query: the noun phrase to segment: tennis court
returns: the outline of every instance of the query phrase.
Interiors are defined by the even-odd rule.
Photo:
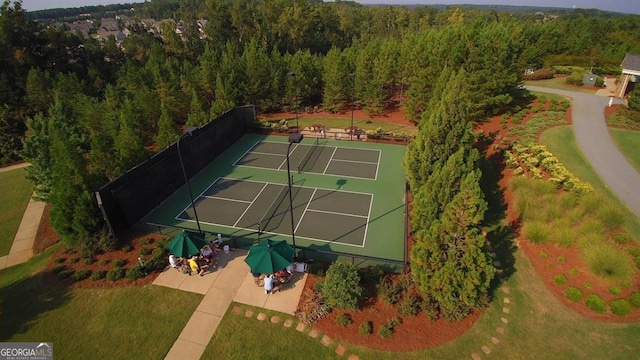
[[[219,178],[204,191],[196,201],[196,209],[201,223],[247,230],[254,230],[273,235],[291,235],[291,220],[289,196],[289,189],[287,185],[227,178]],[[364,247],[373,195],[346,191],[321,189],[294,185],[292,189],[293,218],[296,237],[300,237],[315,241],[340,243],[344,245]],[[179,220],[194,220],[193,210],[189,205],[175,218]]]
[[[315,139],[313,144],[292,144],[290,155],[290,163],[291,171],[305,172],[348,177],[369,179],[373,180],[377,179],[380,156],[380,150],[346,148],[327,145],[329,140]],[[289,144],[276,142],[259,141],[240,158],[234,162],[234,165],[268,169],[286,170],[286,154]]]
[[[256,134],[248,134],[230,146],[216,159],[189,180],[201,230],[211,234],[221,233],[224,237],[237,239],[241,246],[249,245],[260,239],[268,238],[292,241],[291,214],[293,218],[296,246],[315,259],[321,259],[320,252],[336,252],[403,261],[405,253],[405,175],[402,166],[405,147],[400,145],[307,138],[298,144],[291,144],[290,161],[293,213],[290,209],[287,174],[286,153],[289,146],[288,137]],[[187,186],[183,186],[144,217],[146,224],[158,227],[198,229]]]

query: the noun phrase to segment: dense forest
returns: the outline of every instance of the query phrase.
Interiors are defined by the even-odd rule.
[[[88,39],[30,20],[19,1],[5,1],[0,8],[0,104],[0,163],[5,164],[23,159],[32,163],[28,171],[39,198],[52,204],[51,222],[66,244],[90,252],[115,246],[106,234],[92,191],[176,140],[183,125],[202,125],[235,105],[254,104],[259,112],[287,110],[295,96],[299,107],[339,111],[349,105],[353,90],[357,106],[374,115],[384,111],[392,97],[399,98],[407,117],[420,125],[420,132],[408,150],[405,165],[417,206],[412,218],[417,241],[411,261],[416,281],[425,293],[441,292],[438,298],[430,298],[447,318],[458,318],[486,302],[486,291],[493,272],[476,225],[482,221],[486,207],[478,184],[478,152],[472,149],[471,124],[501,111],[513,103],[525,69],[567,65],[591,66],[597,71],[616,73],[626,52],[640,53],[640,16],[618,16],[575,10],[556,18],[469,8],[365,6],[349,1],[324,2],[316,0],[235,1],[231,0],[154,0],[137,5],[133,20],[170,18],[176,21],[164,23],[161,37],[149,32],[139,21],[127,26],[130,34],[124,41]],[[200,33],[196,19],[209,20]],[[179,23],[183,28],[179,35],[176,30]],[[432,194],[428,189],[444,190]],[[457,284],[442,279],[456,279]]]

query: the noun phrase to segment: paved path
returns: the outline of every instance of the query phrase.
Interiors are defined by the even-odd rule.
[[[573,128],[577,143],[589,162],[597,173],[614,193],[640,218],[640,175],[620,152],[614,143],[608,131],[604,116],[604,110],[611,98],[602,96],[533,86],[527,86],[528,90],[558,94],[569,97],[573,99],[572,114]],[[624,100],[614,99],[613,104],[625,104]]]
[[[0,269],[2,269],[26,262],[33,256],[33,245],[45,207],[45,203],[40,202],[30,199],[24,213],[20,224],[14,238],[8,255],[0,257]],[[28,166],[27,162],[6,167],[0,168],[0,172],[5,172]]]
[[[227,254],[220,252],[219,268],[201,277],[185,275],[171,268],[167,269],[157,277],[153,284],[198,293],[205,295],[201,302],[164,359],[188,360],[193,359],[200,359],[223,317],[232,301],[289,314],[294,315],[308,274],[295,273],[292,281],[285,285],[283,290],[274,294],[266,295],[263,288],[256,286],[248,267],[244,261],[247,254],[246,250],[235,249]]]

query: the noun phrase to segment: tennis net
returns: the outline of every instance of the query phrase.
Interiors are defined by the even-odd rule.
[[[268,209],[260,220],[258,224],[259,228],[259,232],[265,231],[270,222],[274,217],[288,193],[288,187],[284,185],[278,195],[273,201]]]
[[[303,158],[298,165],[298,172],[302,172],[309,161],[317,150],[319,146],[319,138],[315,138],[314,142]]]

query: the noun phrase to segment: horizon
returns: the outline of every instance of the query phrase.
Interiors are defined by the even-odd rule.
[[[572,9],[570,8],[595,9],[620,13],[640,15],[640,2],[633,0],[621,0],[617,1],[601,0],[488,0],[464,0],[460,1],[450,0],[361,0],[356,2],[366,5],[423,5],[428,6],[441,5],[454,6],[456,5],[489,6],[493,5],[510,6],[546,7]],[[117,4],[136,4],[143,3],[142,1],[122,2],[111,0],[59,0],[55,1],[47,0],[22,0],[22,7],[27,11],[35,11],[62,8],[77,8],[85,6],[93,6]]]

